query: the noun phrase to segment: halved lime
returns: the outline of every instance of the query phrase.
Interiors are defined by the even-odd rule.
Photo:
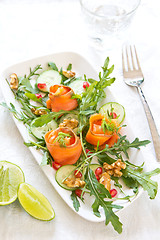
[[[45,196],[41,193],[35,188],[29,184],[25,183],[21,183],[19,186],[18,191],[18,198],[20,203],[26,212],[32,216],[33,217],[37,219],[45,221],[49,221],[53,219],[55,217],[55,213],[51,205]]]
[[[25,178],[24,179],[24,174],[20,168],[16,165],[12,163],[5,161],[0,161],[0,205],[7,205],[13,202],[17,199],[17,193],[18,187],[20,183],[24,182]]]
[[[125,111],[124,107],[120,104],[116,102],[109,102],[107,103],[102,106],[101,107],[99,111],[99,113],[103,114],[101,115],[106,115],[112,113],[110,112],[115,112],[117,116],[117,119],[120,125],[122,123],[125,117]]]

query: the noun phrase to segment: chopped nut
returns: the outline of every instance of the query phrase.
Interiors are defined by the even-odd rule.
[[[74,77],[75,76],[75,72],[71,71],[62,71],[62,73],[65,77],[70,78]]]
[[[107,172],[103,172],[105,173],[102,173],[100,180],[99,178],[99,183],[103,184],[108,191],[110,191],[111,187],[111,182],[110,184],[111,179],[109,174]]]
[[[38,112],[39,110],[39,115],[43,115],[47,114],[47,111],[43,109],[39,109]]]
[[[11,90],[12,89],[17,90],[18,89],[18,85],[19,81],[18,83],[18,78],[16,74],[14,73],[10,75],[10,80],[11,78],[10,83]]]
[[[75,129],[78,125],[79,124],[77,120],[75,119],[64,119],[62,124],[61,122],[59,126],[60,127],[67,127],[73,129]]]
[[[47,111],[43,109],[39,109],[31,108],[32,113],[36,115],[36,116],[40,116],[48,113],[47,112]]]
[[[84,187],[85,183],[86,182],[80,179],[81,178],[72,177],[68,177],[63,183],[67,185],[69,187]]]
[[[121,177],[122,175],[121,169],[125,169],[126,168],[126,164],[125,163],[120,160],[122,159],[118,159],[118,160],[110,165],[108,163],[104,163],[103,166],[103,167],[105,170],[109,175],[113,175],[115,177]]]

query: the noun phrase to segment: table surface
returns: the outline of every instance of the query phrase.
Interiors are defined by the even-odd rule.
[[[23,0],[0,0],[0,61],[1,71],[10,65],[36,57],[50,54],[56,52],[71,51],[79,53],[85,57],[95,68],[98,71],[102,65],[105,58],[109,55],[111,61],[115,66],[115,75],[117,79],[115,83],[110,89],[116,97],[118,102],[125,106],[128,122],[132,124],[135,135],[142,139],[147,139],[151,140],[150,132],[142,105],[136,89],[126,86],[123,82],[121,64],[121,48],[114,47],[110,50],[98,51],[92,47],[88,41],[82,20],[81,11],[79,1],[75,0],[40,0],[25,1]],[[158,240],[160,235],[160,191],[154,200],[150,200],[145,192],[131,205],[119,214],[120,219],[123,224],[123,231],[120,235],[115,232],[111,225],[105,226],[104,222],[100,223],[93,223],[83,219],[71,210],[56,192],[44,174],[41,168],[36,162],[29,150],[24,144],[21,136],[17,129],[9,112],[0,106],[0,160],[6,160],[17,164],[23,169],[26,181],[34,186],[48,198],[55,210],[56,214],[55,219],[50,222],[45,222],[39,221],[29,216],[22,208],[17,200],[9,206],[0,206],[0,239],[7,240],[43,239],[47,240],[56,239],[75,239],[79,240],[92,239],[106,239],[111,240],[115,239],[124,240]],[[126,43],[135,43],[137,49],[145,79],[142,87],[151,110],[159,133],[160,133],[160,93],[159,95],[160,84],[159,75],[160,43],[159,25],[160,21],[160,8],[158,0],[142,0],[141,4],[125,37]],[[147,165],[152,169],[157,166],[153,145],[152,143],[142,150]],[[5,101],[0,90],[0,102]],[[154,178],[160,183],[159,177]]]

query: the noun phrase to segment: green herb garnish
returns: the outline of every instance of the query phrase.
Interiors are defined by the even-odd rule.
[[[111,121],[107,122],[106,121],[105,116],[102,120],[101,126],[105,135],[106,131],[108,131],[112,133],[116,131],[117,129],[117,128],[114,123],[110,122]]]
[[[61,147],[66,147],[66,138],[71,138],[71,135],[63,132],[59,132],[58,135],[54,141],[54,143],[57,142],[59,143]]]

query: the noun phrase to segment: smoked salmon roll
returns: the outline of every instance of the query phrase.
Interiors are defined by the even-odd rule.
[[[70,164],[74,164],[79,158],[82,152],[82,147],[81,142],[79,138],[70,128],[64,127],[60,127],[55,130],[52,130],[46,133],[45,138],[46,145],[51,155],[56,162],[62,165]]]
[[[116,142],[117,144],[118,139],[120,138],[117,133],[113,133],[112,137],[104,144],[106,144],[110,147],[108,148],[112,147]],[[118,131],[119,133],[119,130]]]
[[[86,141],[95,146],[97,146],[97,143],[100,147],[101,146],[108,143],[110,138],[113,140],[110,145],[112,145],[115,139],[116,142],[117,140],[117,132],[119,125],[118,121],[115,119],[109,119],[104,116],[100,114],[95,114],[91,116],[89,121],[90,125],[89,129],[86,135]]]
[[[74,93],[72,89],[70,87],[61,85],[54,85],[50,87],[49,98],[46,103],[47,104],[47,108],[52,110],[52,112],[57,112],[61,110],[64,110],[69,111],[75,109],[78,105],[77,99],[72,99],[72,97]]]

